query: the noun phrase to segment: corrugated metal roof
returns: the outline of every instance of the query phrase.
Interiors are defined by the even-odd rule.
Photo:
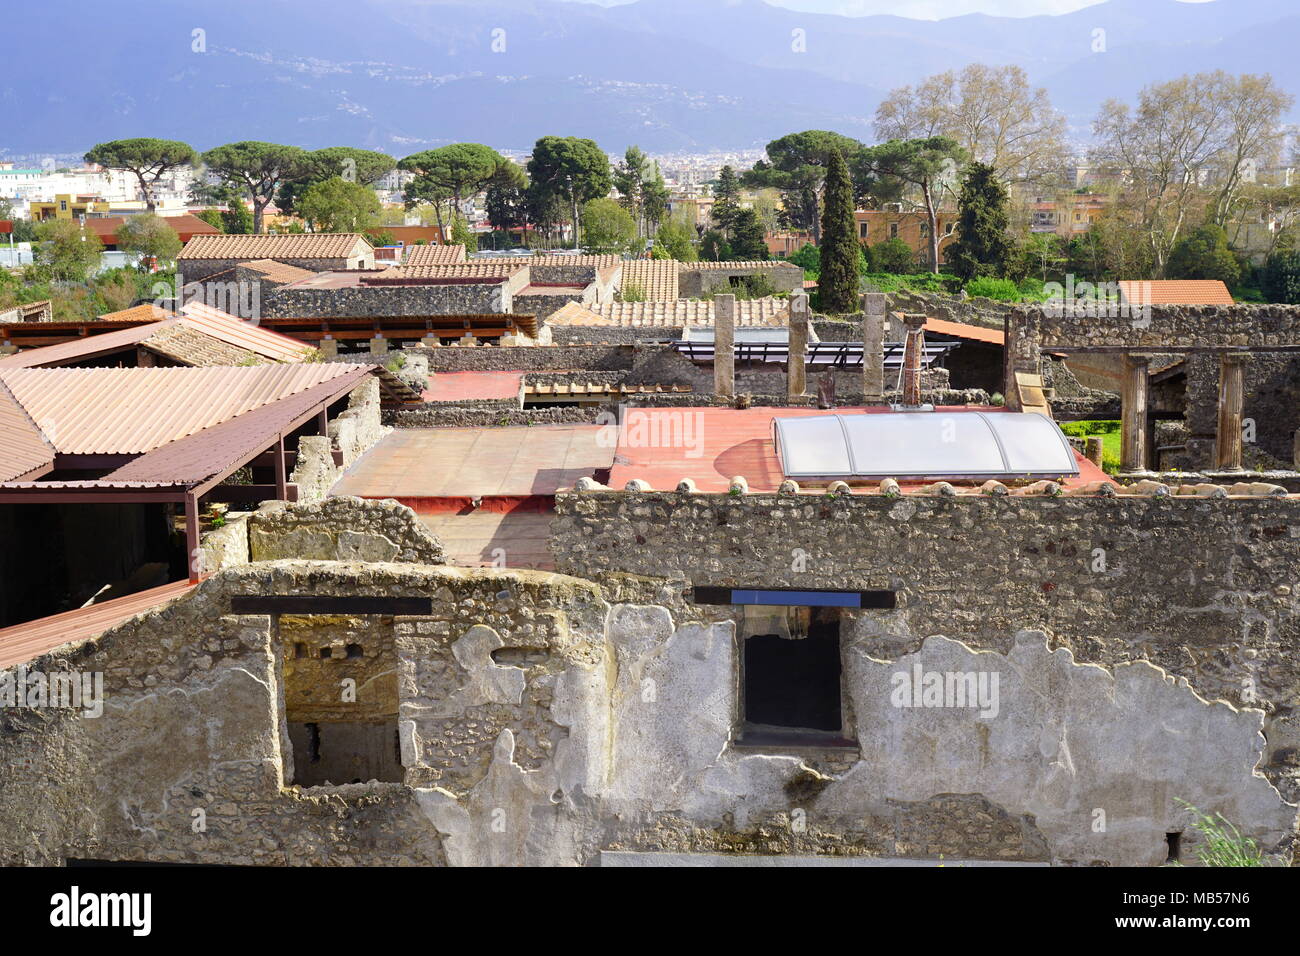
[[[931,332],[983,343],[1001,345],[1005,345],[1005,333],[999,330],[995,330],[973,325],[934,318],[927,318],[924,325],[925,331]]]
[[[313,408],[346,393],[373,371],[370,366],[345,366],[347,373],[294,395],[266,405],[163,446],[130,462],[103,477],[105,482],[124,482],[194,484],[218,474],[263,451],[297,419]]]
[[[186,581],[180,581],[83,608],[9,627],[0,630],[0,669],[8,669],[32,660],[64,645],[81,643],[137,616],[159,608],[186,594],[196,586]]]
[[[301,233],[297,234],[272,234],[196,236],[186,243],[178,257],[179,260],[213,259],[217,260],[306,259],[324,259],[345,258],[351,255],[359,242],[363,242],[370,248],[368,241],[360,234]]]
[[[30,473],[36,469],[50,466],[54,460],[54,448],[43,436],[40,429],[1,381],[0,384],[0,482]]]
[[[57,344],[24,350],[0,359],[0,369],[54,367],[137,346],[165,324],[151,321],[147,324],[88,336]]]
[[[259,407],[349,373],[355,367],[331,363],[307,363],[228,368],[0,369],[0,379],[61,454],[141,454]]]
[[[194,302],[184,306],[181,311],[186,324],[231,344],[275,361],[290,362],[299,362],[312,351],[311,347],[291,337],[259,326],[202,303]]]

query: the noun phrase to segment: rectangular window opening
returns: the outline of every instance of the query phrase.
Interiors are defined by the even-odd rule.
[[[846,731],[847,722],[842,699],[841,608],[834,606],[744,605],[741,641],[742,708],[738,746],[777,746],[852,747],[856,745]]]

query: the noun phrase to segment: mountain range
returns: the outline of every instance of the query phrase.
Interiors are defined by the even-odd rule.
[[[1067,116],[1073,137],[1083,140],[1099,104],[1109,96],[1132,100],[1145,84],[1204,69],[1271,73],[1282,86],[1300,96],[1300,60],[1292,52],[1300,32],[1300,7],[1292,0],[1222,0],[1195,4],[1164,0],[1114,0],[1065,15],[1016,18],[971,15],[930,22],[889,16],[848,17],[800,12],[754,0],[643,0],[611,7],[557,0],[220,0],[133,0],[130,4],[46,0],[9,6],[5,16],[12,41],[0,84],[0,155],[78,152],[101,140],[134,136],[176,137],[203,149],[233,140],[262,139],[306,146],[358,145],[402,155],[460,140],[525,151],[541,134],[586,136],[613,152],[633,143],[655,152],[753,148],[788,132],[822,127],[869,140],[874,109],[891,88],[973,62],[1019,64]]]

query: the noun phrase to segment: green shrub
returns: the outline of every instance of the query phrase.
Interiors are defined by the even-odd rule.
[[[967,294],[973,297],[982,297],[998,301],[1007,302],[1021,301],[1022,295],[1016,283],[1009,279],[986,277],[978,277],[968,282],[965,287]]]

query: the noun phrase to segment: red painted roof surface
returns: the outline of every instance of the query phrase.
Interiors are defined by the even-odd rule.
[[[428,388],[423,392],[423,400],[427,402],[443,402],[480,399],[512,399],[518,397],[524,373],[516,371],[468,371],[460,372],[436,373],[430,376]]]
[[[0,630],[0,669],[7,669],[31,660],[65,644],[77,643],[96,636],[128,619],[158,608],[187,593],[195,586],[186,580],[139,592],[89,607],[66,612]]]
[[[645,479],[654,490],[673,490],[683,478],[692,478],[701,492],[726,492],[731,477],[744,476],[752,492],[775,492],[784,478],[773,443],[771,422],[776,413],[783,417],[855,413],[890,414],[885,405],[862,408],[840,408],[829,410],[805,408],[753,408],[741,410],[712,408],[636,409],[637,414],[645,417],[638,422],[630,419],[621,435],[609,484],[619,490],[631,479]],[[1066,488],[1108,478],[1103,471],[1076,453],[1081,474],[1064,482]],[[1000,407],[939,407],[940,411],[960,413],[969,411],[1000,412]],[[904,488],[920,486],[914,483],[902,483]]]

